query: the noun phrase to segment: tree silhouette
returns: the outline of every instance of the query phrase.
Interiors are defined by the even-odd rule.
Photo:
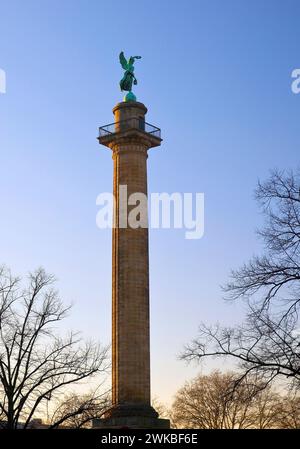
[[[22,420],[22,426],[26,428],[34,415],[42,406],[62,392],[70,385],[100,373],[104,373],[107,369],[107,350],[92,342],[82,342],[81,338],[78,333],[70,332],[65,338],[59,335],[56,325],[66,317],[70,307],[65,307],[59,297],[57,291],[53,288],[54,278],[42,269],[30,274],[27,287],[23,290],[21,279],[14,277],[8,269],[3,266],[0,270],[0,416],[2,425],[10,429],[19,427]]]
[[[265,251],[263,255],[255,257],[238,270],[232,271],[231,280],[224,288],[227,298],[233,300],[242,299],[246,300],[248,311],[245,322],[234,328],[225,328],[218,325],[214,326],[201,325],[198,337],[185,348],[182,358],[189,360],[199,360],[213,356],[230,358],[238,362],[241,372],[240,380],[249,375],[254,373],[264,379],[266,385],[278,376],[284,376],[299,386],[300,376],[300,337],[298,316],[300,303],[300,173],[272,171],[270,179],[263,183],[259,183],[256,192],[256,197],[262,208],[266,221],[264,228],[257,232],[264,243]]]

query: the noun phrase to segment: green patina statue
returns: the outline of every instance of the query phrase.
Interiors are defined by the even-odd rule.
[[[122,51],[119,56],[120,63],[122,67],[125,71],[124,75],[120,82],[120,85],[121,91],[128,91],[128,92],[124,98],[124,101],[136,101],[136,98],[132,91],[132,84],[137,84],[137,80],[134,74],[134,63],[135,59],[141,59],[141,56],[131,56],[128,61],[126,59],[124,55],[123,51]]]

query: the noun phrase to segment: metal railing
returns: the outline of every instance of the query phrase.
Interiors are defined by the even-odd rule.
[[[114,134],[120,132],[127,131],[131,129],[138,129],[144,132],[152,135],[158,138],[161,138],[161,129],[144,121],[144,119],[139,117],[134,117],[128,119],[113,123],[100,127],[99,128],[99,137],[102,137]]]

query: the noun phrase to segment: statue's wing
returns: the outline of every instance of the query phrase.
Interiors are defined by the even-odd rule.
[[[123,51],[122,51],[119,56],[120,63],[123,69],[126,70],[127,70],[128,66],[127,61],[124,55]]]

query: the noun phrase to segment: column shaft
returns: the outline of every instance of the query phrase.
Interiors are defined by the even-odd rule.
[[[148,228],[119,228],[119,211],[120,207],[119,186],[126,185],[128,194],[139,192],[147,194],[147,149],[144,145],[131,143],[129,144],[118,144],[113,148],[114,170],[114,193],[116,201],[114,214],[116,226],[113,231],[113,265],[112,319],[113,323],[112,332],[112,360],[113,382],[112,387],[114,404],[131,403],[150,404],[150,359],[149,336],[149,273],[148,250]],[[133,206],[127,206],[129,211]]]

